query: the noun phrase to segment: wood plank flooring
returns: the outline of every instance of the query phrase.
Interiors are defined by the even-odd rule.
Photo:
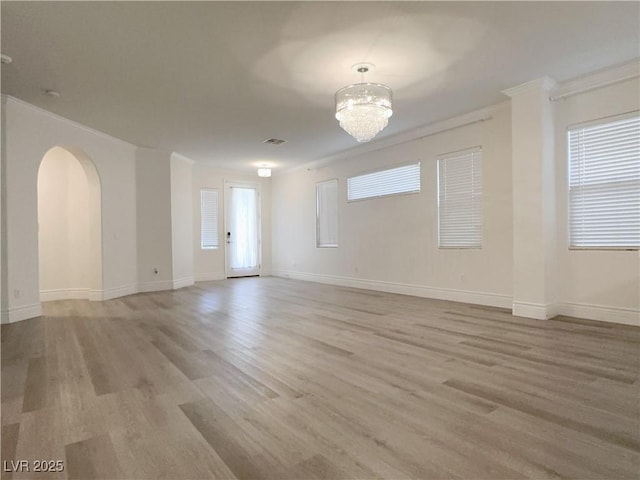
[[[176,291],[133,295],[105,302],[67,301],[45,303],[42,318],[2,326],[2,478],[93,479],[219,478],[232,479],[406,479],[514,479],[519,478],[640,479],[640,328],[565,318],[545,322],[513,317],[505,310],[267,277],[208,282]],[[63,472],[34,472],[36,460],[63,461]],[[29,472],[10,472],[19,460],[28,460]]]

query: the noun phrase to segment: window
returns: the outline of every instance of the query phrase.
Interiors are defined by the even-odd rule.
[[[218,191],[211,189],[201,189],[201,249],[216,249],[219,247],[218,234]]]
[[[640,244],[640,116],[637,112],[604,122],[592,123],[570,128],[568,134],[569,181],[569,234],[571,247],[605,248],[638,248]]]
[[[338,183],[337,179],[316,183],[316,221],[317,247],[338,247],[338,237],[337,233],[338,227],[338,220],[337,215],[338,205],[337,195]]]
[[[437,166],[438,172],[438,237],[439,247],[446,248],[482,248],[483,213],[482,204],[482,148],[476,148],[442,156],[438,160]]]
[[[352,201],[399,194],[414,193],[420,192],[420,162],[412,164],[393,168],[355,176],[347,179],[347,197],[348,201]]]

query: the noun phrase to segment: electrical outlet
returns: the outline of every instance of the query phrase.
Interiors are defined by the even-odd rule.
[[[14,297],[15,299],[19,299],[21,296],[21,291],[18,289],[14,289]]]
[[[159,271],[158,267],[154,267],[153,270],[154,275],[158,275]]]

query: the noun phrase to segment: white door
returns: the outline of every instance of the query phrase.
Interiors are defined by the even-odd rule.
[[[226,262],[226,278],[260,275],[260,241],[259,194],[258,185],[252,184],[232,183],[228,182],[225,186],[225,228]]]

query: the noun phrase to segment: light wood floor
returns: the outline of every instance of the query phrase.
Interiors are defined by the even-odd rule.
[[[206,283],[173,292],[141,294],[105,302],[65,301],[47,303],[42,318],[2,326],[2,460],[63,460],[63,473],[3,474],[3,478],[205,478],[274,479],[356,478],[487,479],[517,478],[638,479],[640,470],[639,396],[640,328],[564,318],[547,322],[515,318],[503,310],[272,278],[250,278]]]

